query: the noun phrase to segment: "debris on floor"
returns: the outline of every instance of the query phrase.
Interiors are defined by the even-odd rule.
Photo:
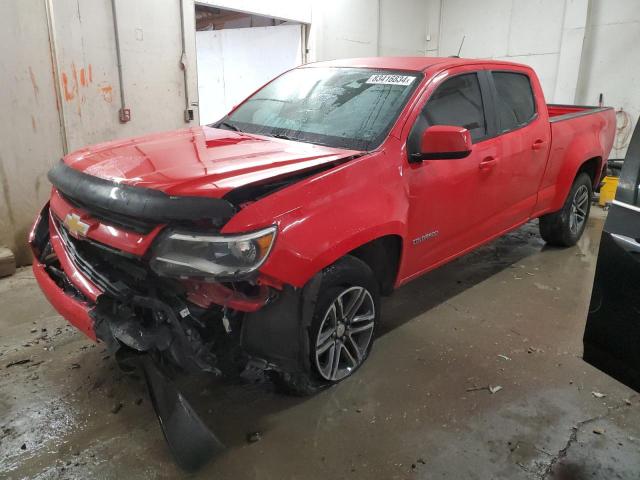
[[[468,392],[480,391],[485,390],[489,391],[492,395],[498,392],[503,389],[503,387],[499,385],[494,386],[488,385],[486,386],[476,386],[468,388],[465,390]]]
[[[22,359],[17,361],[11,362],[8,364],[7,364],[5,368],[8,368],[13,366],[25,364],[32,361],[30,360],[32,359]]]

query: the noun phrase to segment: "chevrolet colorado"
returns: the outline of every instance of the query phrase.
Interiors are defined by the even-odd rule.
[[[190,371],[210,371],[230,376],[250,366],[269,371],[278,385],[295,394],[309,394],[352,375],[367,358],[380,320],[380,297],[413,279],[539,216],[541,237],[552,245],[571,246],[581,237],[588,216],[593,187],[598,184],[614,138],[615,118],[612,108],[546,104],[538,78],[530,67],[507,62],[453,58],[366,58],[314,63],[290,70],[265,85],[213,125],[99,144],[71,153],[48,173],[53,187],[50,200],[39,215],[30,236],[36,280],[53,306],[85,334],[123,352],[146,352],[159,361]]]

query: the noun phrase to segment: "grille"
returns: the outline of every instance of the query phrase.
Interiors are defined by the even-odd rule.
[[[149,276],[149,272],[146,266],[141,260],[109,247],[89,240],[78,240],[71,236],[60,222],[55,220],[65,249],[78,270],[103,291],[117,298],[126,297],[133,293],[139,293]]]

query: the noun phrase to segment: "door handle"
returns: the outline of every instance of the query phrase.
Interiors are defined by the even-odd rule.
[[[479,168],[482,170],[491,170],[497,163],[497,159],[491,156],[488,156],[483,159],[479,164]]]
[[[543,148],[546,143],[545,141],[541,139],[536,139],[532,145],[532,149],[535,150],[539,150]]]

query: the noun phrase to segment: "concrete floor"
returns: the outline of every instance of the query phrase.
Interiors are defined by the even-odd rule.
[[[577,247],[563,250],[544,247],[534,222],[485,247],[402,288],[383,303],[385,326],[366,365],[351,379],[312,398],[300,399],[277,395],[269,384],[222,386],[204,377],[188,382],[188,396],[229,448],[194,478],[241,479],[356,479],[535,479],[640,478],[640,399],[632,391],[580,360],[582,336],[604,213],[595,207],[585,235]],[[93,345],[56,315],[36,287],[30,270],[26,269],[0,283],[0,478],[172,478],[183,476],[171,460],[141,381],[121,376],[101,345]],[[247,443],[247,433],[261,432],[261,441]],[[495,394],[473,387],[502,386]],[[28,359],[29,363],[7,366],[13,362]],[[591,392],[607,394],[598,399]]]

